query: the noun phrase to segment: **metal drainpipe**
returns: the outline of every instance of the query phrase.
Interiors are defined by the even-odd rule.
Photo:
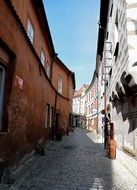
[[[50,76],[50,80],[52,83],[52,75],[53,63],[58,55],[59,54],[55,53],[53,58],[52,59],[51,64],[50,62],[51,66]]]
[[[54,109],[53,122],[53,127],[52,136],[52,140],[54,140],[55,136],[55,132],[56,118],[56,114],[57,100],[57,88],[56,90],[55,94],[56,92],[55,97],[55,103],[54,107],[55,105]],[[58,55],[59,54],[55,53],[53,58],[50,64],[51,64],[50,78],[51,84],[52,82],[52,75],[53,63],[55,60],[55,59]]]

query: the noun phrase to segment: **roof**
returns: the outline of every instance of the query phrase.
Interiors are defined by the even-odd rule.
[[[87,89],[89,85],[88,84],[84,84],[83,86],[74,93],[74,97],[76,97],[81,96],[83,92]]]
[[[109,4],[109,0],[101,0],[100,3],[100,15],[99,26],[98,37],[97,48],[97,52],[100,56],[102,53],[104,44],[104,40],[106,31],[107,21],[108,12]]]
[[[36,1],[32,0],[31,0],[33,5],[37,6],[36,7],[37,12],[38,10],[38,14],[41,14],[44,22],[43,23],[45,24],[45,28],[48,36],[49,44],[52,50],[53,56],[56,54],[55,51],[51,35],[48,22],[45,10],[44,5],[42,0],[34,0]]]
[[[74,90],[76,86],[75,83],[75,73],[69,70],[63,62],[57,57],[57,53],[55,51],[51,35],[48,23],[47,18],[45,11],[44,4],[43,6],[43,1],[41,0],[37,0],[33,1],[34,3],[37,7],[38,9],[38,6],[41,11],[40,12],[42,15],[44,20],[46,31],[47,31],[48,39],[50,43],[51,48],[53,53],[53,58],[54,56],[57,61],[62,67],[62,69],[63,67],[65,71],[71,75],[73,84],[73,86]]]

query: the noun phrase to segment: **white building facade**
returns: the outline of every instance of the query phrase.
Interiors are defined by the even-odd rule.
[[[93,77],[93,78],[89,86],[85,92],[86,96],[86,103],[85,101],[86,109],[86,128],[92,131],[97,131],[98,129],[97,130],[98,124],[98,116],[97,101],[98,100],[97,97],[98,96],[97,91],[97,75],[95,71]]]
[[[85,103],[86,99],[85,90],[87,89],[88,85],[84,84],[81,88],[77,90],[74,94],[72,103],[74,104],[72,104],[73,110],[73,126],[78,127],[80,127],[85,128],[86,124],[85,108]]]
[[[80,113],[80,100],[81,96],[75,96],[74,95],[72,104],[73,106],[73,110],[72,108],[73,112],[74,113],[79,115]]]
[[[98,102],[99,122],[99,126],[101,126],[101,112],[102,108],[107,112],[105,113],[110,115],[111,120],[114,124],[115,132],[115,138],[117,142],[117,145],[120,149],[129,153],[137,159],[137,13],[136,15],[137,7],[137,0],[120,0],[106,1],[105,6],[103,0],[101,0],[100,14],[99,33],[98,40],[97,59],[96,68],[98,75]]]
[[[97,75],[95,71],[93,77],[93,78],[90,84],[91,85],[84,85],[74,94],[73,101],[73,114],[75,119],[74,120],[78,120],[79,124],[79,127],[86,128],[93,131],[95,130],[95,131],[97,130],[98,122],[98,114],[97,103],[98,99],[97,98],[98,94],[97,87]],[[73,122],[76,123],[75,121]]]

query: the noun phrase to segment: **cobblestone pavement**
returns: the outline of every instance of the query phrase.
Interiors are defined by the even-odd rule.
[[[7,189],[12,190],[137,190],[137,179],[122,165],[117,160],[110,160],[107,156],[106,158],[106,153],[101,142],[101,139],[96,139],[94,132],[90,132],[85,129],[81,129],[77,128],[72,134],[72,132],[67,136],[63,137],[63,141],[52,141],[46,145],[45,152],[46,150],[46,156],[34,156],[30,159],[21,167],[18,170],[15,174],[16,181],[13,185],[8,187],[3,185],[3,190]]]

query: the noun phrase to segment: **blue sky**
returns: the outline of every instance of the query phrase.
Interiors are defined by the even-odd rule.
[[[76,83],[76,89],[80,88],[84,83],[87,84],[91,83],[93,73],[95,68],[96,55],[97,43],[98,22],[99,18],[99,4],[100,0],[43,0],[45,6],[47,17],[52,38],[56,53],[58,53],[58,56],[67,67],[75,73]]]

